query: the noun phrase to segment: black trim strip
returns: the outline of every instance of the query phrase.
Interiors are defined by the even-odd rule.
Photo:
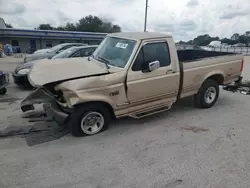
[[[183,82],[184,76],[183,67],[183,63],[179,62],[180,75],[179,86],[177,97],[177,101],[179,101],[182,91],[183,87]]]

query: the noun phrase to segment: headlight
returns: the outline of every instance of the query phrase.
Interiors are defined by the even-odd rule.
[[[25,68],[27,69],[23,69],[19,70],[17,74],[24,75],[28,74],[29,73],[31,69],[29,68]]]

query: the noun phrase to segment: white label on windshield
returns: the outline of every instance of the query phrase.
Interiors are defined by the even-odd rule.
[[[125,49],[127,48],[128,44],[118,42],[116,45],[116,47],[120,48]]]

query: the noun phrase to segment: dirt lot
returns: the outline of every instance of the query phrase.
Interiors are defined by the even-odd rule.
[[[10,137],[0,138],[0,188],[40,188],[44,187],[65,188],[71,187],[80,188],[115,188],[119,187],[138,188],[201,188],[221,187],[240,188],[250,188],[250,139],[249,135],[250,129],[250,96],[228,92],[221,90],[221,95],[216,105],[212,109],[201,110],[193,108],[192,101],[186,99],[175,105],[171,111],[163,113],[139,120],[127,119],[118,120],[105,132],[91,137],[75,138],[63,130],[59,133],[52,128],[56,126],[53,122],[29,122],[29,119],[23,118],[19,106],[20,100],[29,93],[11,84],[8,88],[8,95],[0,98],[0,132],[7,131],[14,133],[18,128],[21,135]],[[1,58],[0,63],[0,69],[11,72],[21,60],[16,58]],[[250,78],[250,58],[246,57],[245,62],[244,76]]]

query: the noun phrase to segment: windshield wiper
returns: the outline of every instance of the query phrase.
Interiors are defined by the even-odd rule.
[[[108,70],[110,67],[107,65],[110,64],[109,60],[106,59],[102,57],[98,56],[98,59],[102,60],[105,64]]]

